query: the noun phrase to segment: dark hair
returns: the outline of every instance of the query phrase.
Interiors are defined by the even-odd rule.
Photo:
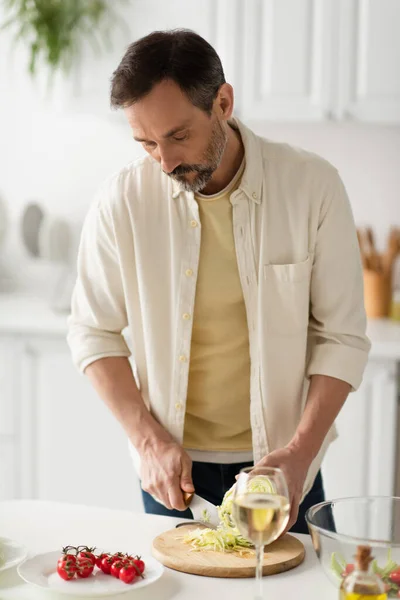
[[[220,87],[225,81],[223,69],[219,56],[211,45],[199,35],[190,30],[180,29],[167,31],[155,31],[131,44],[128,48],[118,67],[113,74],[111,82],[111,106],[115,108],[130,106],[148,94],[157,83],[167,79],[174,81],[186,93],[192,104],[211,114],[212,105]]]

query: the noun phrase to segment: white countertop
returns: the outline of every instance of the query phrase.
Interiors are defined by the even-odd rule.
[[[11,294],[0,294],[0,334],[23,335],[52,335],[64,337],[67,331],[67,313],[53,311],[45,300],[34,296]],[[370,358],[385,359],[400,361],[400,322],[396,322],[386,319],[378,319],[368,321],[368,334],[372,343]]]
[[[67,331],[67,313],[58,313],[52,310],[45,299],[27,295],[13,294],[0,294],[0,334],[9,334],[48,335],[65,336]]]
[[[0,502],[0,531],[2,536],[11,538],[27,546],[31,555],[60,549],[67,544],[85,544],[137,553],[145,556],[150,554],[151,542],[155,536],[175,526],[179,519],[68,504],[27,500]],[[112,600],[120,599],[145,600],[210,600],[225,598],[232,600],[251,600],[254,592],[253,579],[219,579],[189,575],[167,569],[159,581],[142,590],[132,591],[119,596],[107,596]],[[288,572],[264,578],[264,592],[266,600],[337,600],[338,592],[325,576],[313,550],[309,536],[299,535],[306,548],[306,558],[302,565]],[[0,599],[5,600],[37,600],[45,598],[49,600],[61,600],[69,597],[41,591],[24,583],[13,568],[0,575]]]

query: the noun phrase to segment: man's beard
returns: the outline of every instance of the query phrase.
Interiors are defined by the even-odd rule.
[[[202,190],[207,184],[211,180],[212,176],[220,164],[227,144],[227,134],[224,130],[218,118],[213,128],[210,141],[204,155],[204,164],[182,164],[177,167],[168,175],[175,179],[185,191],[196,193]],[[184,175],[189,173],[195,173],[197,174],[192,181],[188,181]]]

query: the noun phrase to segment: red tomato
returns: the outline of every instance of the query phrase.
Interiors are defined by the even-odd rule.
[[[58,563],[62,563],[66,561],[70,561],[70,562],[75,564],[76,562],[76,556],[71,554],[65,553],[58,559]]]
[[[119,560],[124,560],[126,556],[122,552],[118,552],[111,555],[110,555],[111,557],[114,561]]]
[[[129,584],[133,582],[136,579],[137,575],[136,571],[133,566],[123,566],[120,570],[119,575],[119,579],[123,581],[124,583]]]
[[[67,580],[72,580],[75,575],[77,571],[77,568],[76,563],[70,560],[66,560],[66,561],[59,560],[57,566],[57,572],[62,579]]]
[[[94,567],[96,564],[96,557],[90,550],[92,549],[87,549],[89,550],[83,550],[78,553],[77,558],[86,558],[90,560]]]
[[[400,598],[400,589],[397,594],[397,597]]]
[[[389,579],[394,583],[398,585],[400,585],[400,570],[396,570],[398,571],[394,571],[389,575]]]
[[[113,562],[111,566],[111,575],[117,578],[119,578],[119,574],[121,569],[125,566],[123,561],[119,560],[117,560]]]
[[[104,574],[110,574],[112,563],[113,565],[113,561],[112,557],[104,557],[101,561],[100,566],[100,568]]]
[[[343,573],[342,576],[345,577],[354,571],[355,567],[354,564],[349,564],[351,563],[347,564]]]
[[[132,565],[133,559],[129,559],[125,557],[126,558],[121,559],[121,562],[125,565],[123,566],[128,566]]]
[[[108,558],[109,556],[109,554],[107,553],[102,553],[96,557],[96,565],[99,569],[101,568],[100,565],[103,558]]]
[[[81,578],[86,578],[90,576],[93,572],[94,568],[94,565],[90,558],[84,557],[79,557],[78,555],[77,564],[76,562],[77,572],[77,576]]]
[[[141,575],[143,573],[145,569],[145,565],[144,561],[141,560],[140,557],[136,557],[133,561],[133,563],[139,570]]]

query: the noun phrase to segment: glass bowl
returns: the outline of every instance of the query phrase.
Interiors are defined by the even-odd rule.
[[[354,559],[358,545],[370,545],[374,559],[372,570],[379,574],[387,585],[388,597],[399,597],[400,585],[400,497],[392,497],[374,496],[370,497],[346,498],[320,503],[310,508],[305,515],[315,551],[324,571],[332,583],[339,587],[347,568],[347,572],[351,569]]]

